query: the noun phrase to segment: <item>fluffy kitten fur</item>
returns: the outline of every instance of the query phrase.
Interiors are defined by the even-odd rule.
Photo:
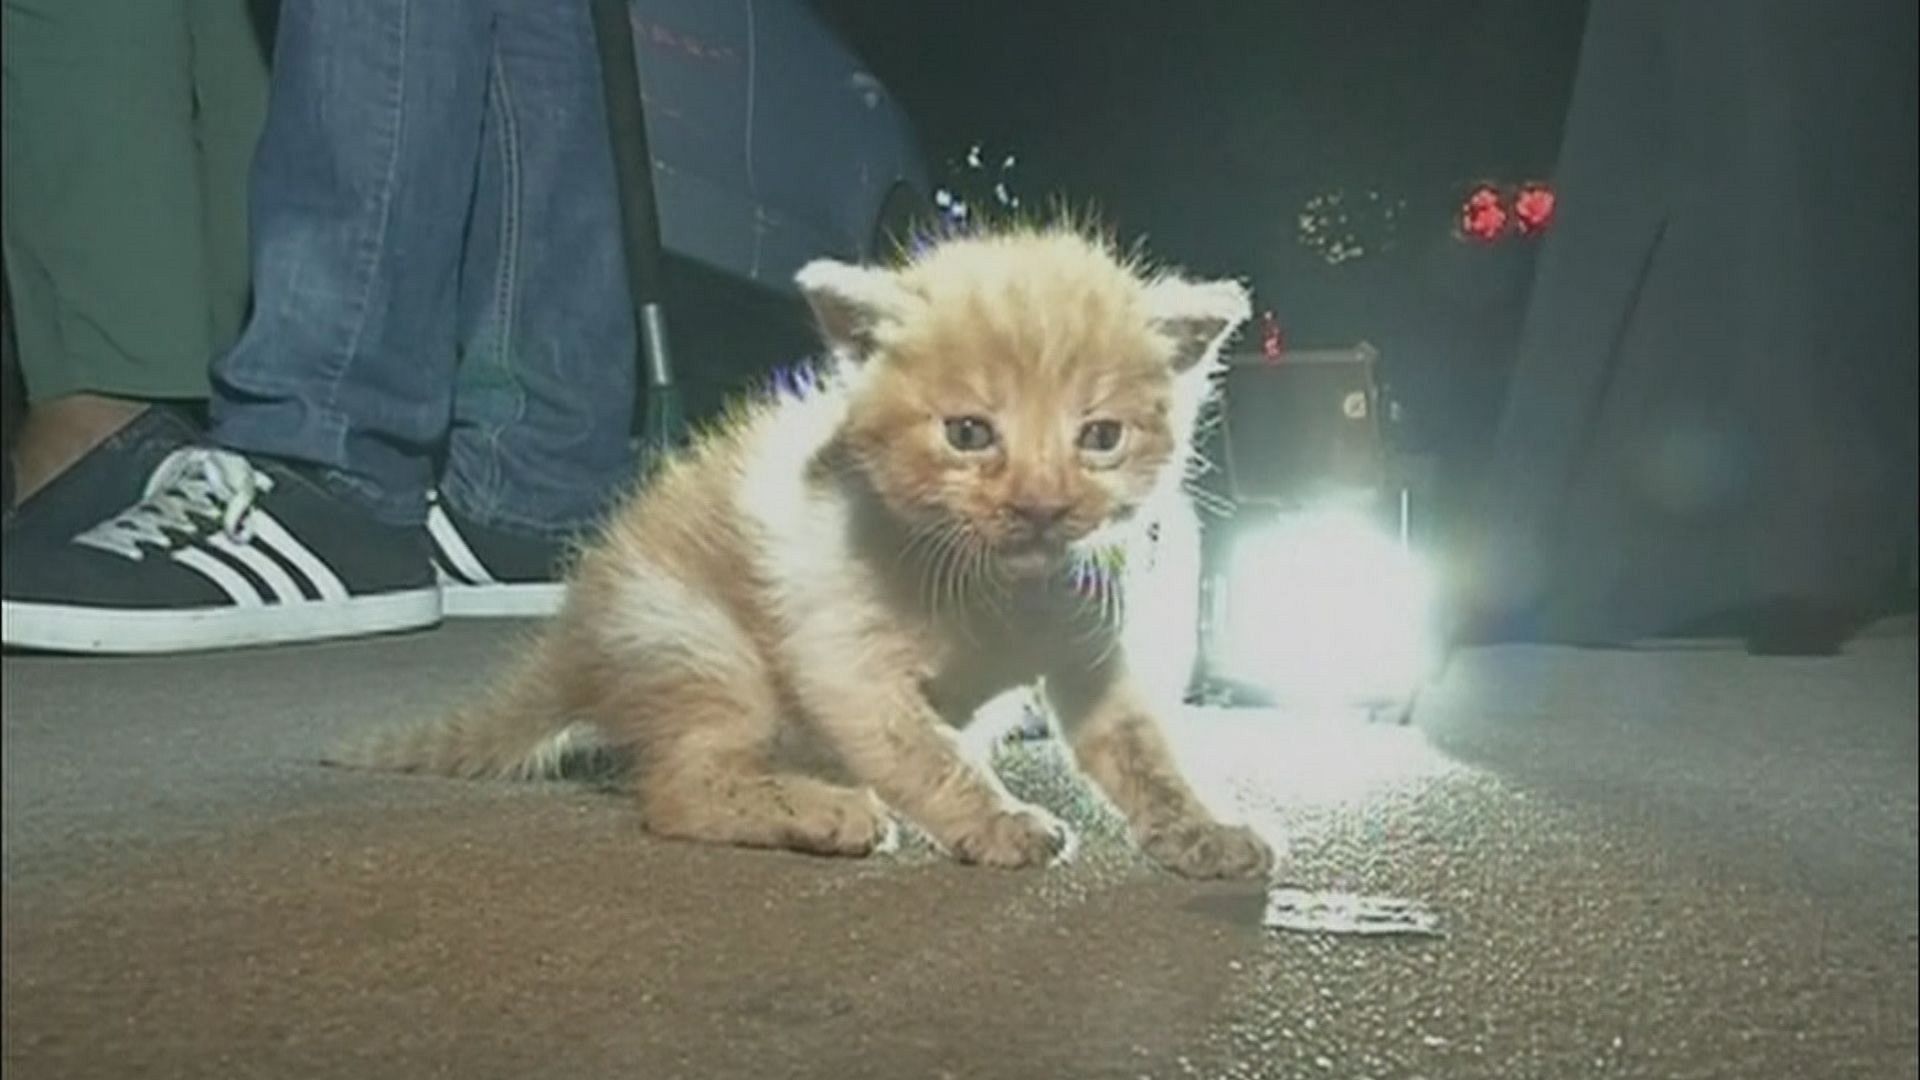
[[[1112,551],[1139,550],[1144,530],[1194,528],[1181,488],[1193,426],[1221,343],[1248,315],[1241,286],[1148,271],[1077,229],[1042,228],[949,239],[891,270],[815,261],[797,275],[833,357],[812,388],[748,403],[649,480],[576,561],[566,603],[517,671],[491,699],[435,724],[377,739],[348,757],[354,764],[473,777],[542,774],[579,724],[633,751],[645,825],[664,837],[864,856],[890,837],[890,807],[962,861],[1001,867],[1040,865],[1059,853],[1067,834],[1047,813],[1013,801],[990,773],[962,758],[953,735],[983,702],[1012,686],[1040,681],[1077,764],[1125,817],[1145,853],[1175,871],[1197,877],[1260,876],[1273,856],[1250,830],[1216,823],[1179,773],[1156,723],[1177,700],[1178,680],[1147,677],[1172,667],[1120,628],[1118,594],[1137,558],[1115,569]],[[775,750],[796,733],[824,742],[853,780],[846,786],[784,764]],[[1103,565],[1089,594],[1085,570]]]

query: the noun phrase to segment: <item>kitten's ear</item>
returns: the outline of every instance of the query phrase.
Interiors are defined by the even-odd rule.
[[[811,308],[827,345],[840,357],[861,363],[873,354],[889,326],[899,323],[911,301],[892,272],[823,259],[805,264],[794,277]]]
[[[1146,289],[1148,315],[1155,328],[1168,337],[1174,346],[1171,362],[1176,373],[1184,372],[1213,359],[1225,341],[1252,314],[1248,292],[1240,283],[1227,279],[1196,283],[1175,276],[1153,281]]]

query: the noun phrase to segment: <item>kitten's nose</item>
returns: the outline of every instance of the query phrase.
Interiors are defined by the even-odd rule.
[[[1063,502],[1028,501],[1014,504],[1010,507],[1011,512],[1022,524],[1035,533],[1042,533],[1059,524],[1070,511],[1071,506]]]

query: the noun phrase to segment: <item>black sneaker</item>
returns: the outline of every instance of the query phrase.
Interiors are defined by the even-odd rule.
[[[564,541],[513,533],[479,524],[436,497],[430,501],[428,522],[435,572],[441,586],[444,612],[449,617],[545,617],[557,612],[565,595],[564,564],[570,550]]]
[[[8,647],[87,653],[157,653],[322,640],[431,626],[441,618],[440,595],[432,577],[424,529],[384,525],[296,468],[213,448],[189,447],[168,455],[152,473],[139,502],[63,541],[43,543],[9,535],[4,556],[3,638]]]
[[[167,405],[152,405],[16,506],[8,499],[4,525],[7,543],[65,540],[141,499],[147,481],[163,459],[176,450],[194,444],[201,436],[201,429],[188,413]]]

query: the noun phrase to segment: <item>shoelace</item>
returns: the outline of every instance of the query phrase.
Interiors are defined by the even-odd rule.
[[[142,546],[170,547],[173,533],[205,534],[215,528],[237,542],[246,543],[250,538],[251,511],[258,497],[272,489],[274,480],[236,453],[208,448],[184,448],[171,454],[152,472],[140,502],[75,537],[75,542],[136,560],[143,558]]]

